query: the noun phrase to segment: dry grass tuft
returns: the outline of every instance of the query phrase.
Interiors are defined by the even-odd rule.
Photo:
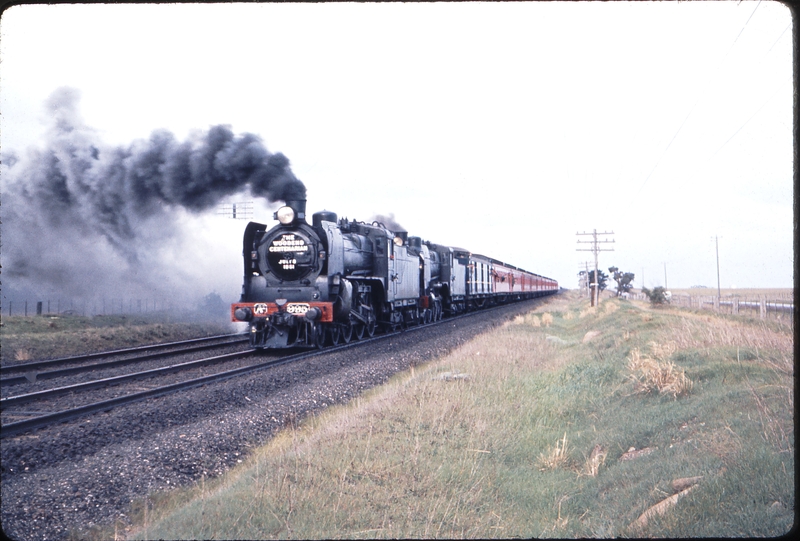
[[[607,302],[603,303],[603,311],[605,315],[610,314],[618,310],[619,306],[616,302]]]
[[[582,469],[579,473],[579,475],[585,475],[594,477],[598,474],[600,466],[603,465],[607,454],[602,445],[596,444],[590,455],[587,459]]]
[[[19,349],[15,350],[14,357],[16,361],[28,361],[32,359],[32,356],[30,351],[26,349]]]
[[[566,432],[561,440],[557,440],[555,447],[549,448],[547,452],[541,454],[537,462],[538,469],[541,471],[551,471],[561,467],[565,466],[567,462],[568,444]]]
[[[568,311],[564,314],[563,319],[566,320],[571,320],[574,318],[574,314],[570,311]]]
[[[652,340],[649,344],[651,351],[652,356],[657,359],[664,361],[668,360],[677,349],[677,345],[673,342],[666,342],[662,344],[658,343]]]
[[[648,520],[658,515],[663,515],[679,501],[684,496],[694,489],[697,485],[695,484],[684,490],[665,499],[649,508],[636,520],[629,526],[634,530],[639,530],[647,526]]]
[[[524,316],[520,315],[518,315],[514,318],[513,323],[516,324],[523,324],[525,320]]]
[[[531,319],[531,325],[534,327],[539,327],[541,326],[541,322],[538,316],[534,315],[533,315]]]
[[[685,375],[685,371],[679,368],[671,361],[659,361],[641,355],[638,348],[634,348],[630,355],[628,366],[632,373],[630,377],[635,384],[637,393],[644,394],[657,390],[661,393],[668,393],[676,397],[680,395],[688,394],[692,387],[692,381]]]
[[[542,323],[545,327],[549,327],[553,322],[553,316],[549,313],[545,312],[547,313],[542,314]]]

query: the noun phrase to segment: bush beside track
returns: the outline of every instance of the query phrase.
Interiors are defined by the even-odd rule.
[[[596,310],[572,293],[546,300],[541,307],[463,345],[437,361],[413,367],[376,390],[287,429],[226,476],[171,494],[157,494],[158,511],[150,499],[139,502],[137,538],[218,538],[591,537],[640,536],[675,537],[779,536],[794,525],[793,341],[791,329],[777,324],[649,307],[643,303],[607,299]]]

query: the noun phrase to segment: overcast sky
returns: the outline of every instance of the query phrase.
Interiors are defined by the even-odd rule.
[[[717,284],[715,239],[718,235],[721,287],[791,287],[793,283],[792,32],[790,10],[775,1],[736,2],[550,2],[398,4],[28,5],[10,7],[0,18],[0,142],[4,156],[13,151],[22,158],[33,148],[44,148],[53,113],[43,105],[59,87],[76,89],[81,119],[107,147],[126,147],[160,129],[170,130],[179,142],[221,123],[237,134],[256,133],[271,153],[282,152],[307,190],[309,214],[323,208],[360,221],[391,213],[412,235],[478,252],[558,280],[566,288],[577,287],[577,269],[592,258],[577,232],[613,232],[613,252],[601,252],[600,265],[636,273],[635,286],[664,285],[665,266],[670,288]],[[241,237],[245,223],[209,213],[179,217],[195,234],[161,250],[160,257],[196,256],[198,287],[234,300],[241,286]],[[273,203],[243,195],[256,203],[256,219],[271,224]],[[4,192],[14,177],[4,169]]]

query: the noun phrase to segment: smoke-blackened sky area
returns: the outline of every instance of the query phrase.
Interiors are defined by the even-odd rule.
[[[198,258],[215,256],[202,250],[203,240],[186,227],[187,219],[216,209],[223,199],[240,194],[271,200],[305,199],[305,187],[294,175],[284,154],[268,152],[258,136],[250,134],[235,135],[228,126],[215,126],[182,142],[166,131],[154,131],[149,139],[118,147],[104,145],[95,130],[83,124],[78,109],[79,91],[60,87],[45,103],[47,117],[52,120],[43,147],[30,148],[20,154],[4,149],[0,177],[2,181],[2,286],[6,299],[11,293],[45,295],[73,298],[177,296],[184,299],[206,294],[191,283],[192,269],[205,263]]]

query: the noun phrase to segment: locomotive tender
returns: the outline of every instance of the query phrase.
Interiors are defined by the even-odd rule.
[[[444,316],[506,302],[548,295],[559,291],[556,281],[463,249],[425,242],[405,231],[389,230],[382,223],[339,220],[334,212],[323,211],[313,214],[311,226],[306,221],[304,200],[294,200],[277,210],[274,217],[280,223],[269,230],[263,223],[249,222],[243,238],[244,280],[240,301],[231,305],[232,322],[249,322],[250,345],[257,348],[321,347],[373,335],[378,327],[387,330],[439,320]]]

